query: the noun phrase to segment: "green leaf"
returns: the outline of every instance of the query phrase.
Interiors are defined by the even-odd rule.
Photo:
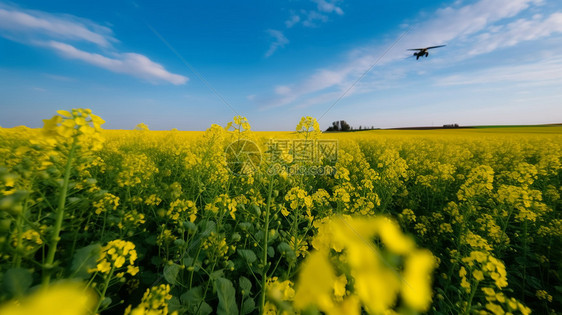
[[[281,242],[277,247],[278,252],[283,256],[285,257],[285,258],[288,262],[292,262],[296,261],[296,255],[295,253],[289,244],[285,242]]]
[[[239,248],[238,253],[249,265],[257,260],[257,256],[256,255],[252,250],[246,249],[240,249]]]
[[[275,251],[273,247],[271,246],[269,246],[268,249],[268,256],[270,257],[274,257],[275,253]]]
[[[11,268],[6,271],[3,278],[2,285],[3,289],[8,292],[15,296],[22,296],[28,290],[31,285],[33,280],[31,272],[29,270],[22,268]]]
[[[97,263],[97,259],[99,258],[101,250],[101,245],[96,243],[97,244],[92,244],[77,250],[74,255],[70,270],[71,270],[72,276],[77,278],[84,279],[89,278],[90,274],[88,270],[96,267]]]
[[[223,269],[219,269],[210,274],[209,277],[211,280],[215,280],[223,277],[224,275],[224,271]]]
[[[174,296],[172,296],[172,297],[168,302],[167,301],[169,314],[171,314],[175,311],[178,311],[178,313],[183,313],[183,308],[178,297]]]
[[[253,224],[248,222],[243,222],[238,225],[239,227],[242,231],[253,232],[254,228],[253,229]]]
[[[245,300],[242,306],[241,312],[239,312],[243,315],[250,314],[254,311],[256,307],[255,302],[253,299],[249,298]]]
[[[199,286],[195,287],[194,287],[185,293],[180,296],[180,300],[182,304],[187,305],[197,304],[201,301],[203,300],[202,295],[202,288]]]
[[[243,276],[242,275],[239,279],[239,286],[243,295],[249,295],[251,291],[252,285],[251,281],[245,277]]]
[[[235,289],[231,281],[227,279],[223,278],[217,278],[214,283],[219,301],[217,310],[217,314],[220,315],[226,314],[231,315],[238,315],[238,309],[237,304],[235,298]]]
[[[109,297],[105,297],[102,301],[102,303],[100,305],[100,309],[102,310],[110,306],[112,302],[112,299]]]
[[[213,311],[213,309],[206,302],[202,302],[197,313],[199,315],[207,315],[212,313]]]
[[[201,237],[207,237],[207,236],[211,234],[209,233],[216,232],[216,223],[213,221],[206,221],[208,222],[204,223],[201,224],[202,228]]]
[[[152,256],[151,259],[151,264],[156,265],[154,266],[159,266],[162,262],[162,258],[158,256]]]
[[[204,301],[203,296],[203,292],[202,287],[198,286],[191,289],[185,293],[180,296],[180,300],[182,304],[188,308],[186,313],[191,314],[209,315],[213,311],[211,307]]]
[[[167,265],[164,268],[163,274],[167,282],[173,285],[177,284],[177,277],[179,272],[181,268],[180,265],[173,263],[175,264]]]

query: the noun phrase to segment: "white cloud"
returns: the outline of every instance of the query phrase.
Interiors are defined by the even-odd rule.
[[[514,46],[523,41],[535,40],[541,38],[549,36],[554,33],[558,33],[562,32],[562,13],[559,12],[551,14],[547,19],[541,19],[543,16],[535,16],[531,19],[519,19],[504,26],[492,28],[489,32],[478,35],[478,45],[469,52],[469,55],[475,55],[490,52],[499,48]]]
[[[527,9],[533,4],[539,4],[543,1],[537,0],[480,0],[475,3],[456,8],[452,6],[437,10],[433,17],[429,21],[419,24],[412,33],[407,36],[407,41],[408,45],[419,46],[425,47],[434,43],[444,43],[454,40],[466,40],[467,36],[473,35],[491,26],[500,20],[513,17]]]
[[[70,77],[58,75],[47,73],[43,73],[43,77],[44,76],[48,78],[53,80],[66,82],[75,81],[75,79]]]
[[[290,93],[291,92],[291,88],[287,86],[277,86],[275,89],[275,93],[279,95],[286,95]]]
[[[317,27],[321,23],[326,23],[329,19],[329,14],[343,15],[344,11],[336,4],[342,1],[340,0],[310,0],[315,3],[317,8],[314,10],[309,10],[301,9],[299,13],[292,11],[289,19],[285,21],[286,28],[291,28],[296,25],[300,23],[303,27]]]
[[[268,29],[267,32],[270,36],[272,36],[274,40],[271,44],[268,50],[265,55],[265,57],[269,57],[279,48],[284,47],[287,43],[288,45],[289,41],[284,35],[281,31],[270,29]]]
[[[335,13],[339,15],[343,15],[343,13],[344,13],[342,9],[335,4],[340,1],[336,0],[332,1],[320,0],[311,0],[316,3],[319,11],[329,13]]]
[[[312,10],[305,13],[304,13],[306,16],[306,20],[302,21],[302,25],[306,27],[314,27],[318,26],[317,22],[321,22],[324,23],[328,21],[328,16],[324,15],[317,11]]]
[[[299,15],[293,12],[292,11],[290,18],[287,20],[285,22],[286,27],[289,28],[293,27],[295,25],[300,22],[301,19]]]
[[[104,47],[110,46],[112,42],[118,41],[112,35],[111,29],[91,22],[68,15],[59,15],[50,14],[38,11],[24,10],[6,6],[0,4],[0,30],[21,36],[24,35],[46,35],[54,38],[85,41]]]
[[[555,57],[536,62],[519,65],[515,65],[488,68],[488,69],[443,77],[437,80],[436,84],[443,86],[478,84],[505,83],[545,84],[562,84],[562,57]]]
[[[334,90],[340,91],[340,95],[371,66],[377,63],[377,67],[404,59],[407,48],[423,47],[441,44],[446,44],[454,40],[466,44],[477,45],[476,37],[486,30],[498,29],[496,23],[516,16],[533,5],[540,5],[543,0],[480,0],[462,7],[460,2],[438,10],[423,22],[417,24],[398,43],[388,43],[384,46],[366,46],[349,52],[347,61],[335,66],[330,71],[320,69],[299,84],[294,84],[299,88],[294,88],[290,97],[283,95],[269,99],[266,103],[265,108],[287,105],[296,101],[300,103],[313,104],[310,100],[322,100],[318,93],[334,93]],[[545,36],[558,29],[560,16],[554,13],[548,20],[543,23],[535,22],[527,27],[519,26],[519,30],[525,29],[529,39],[541,34]],[[373,80],[372,76],[362,81],[364,87],[353,89],[350,94],[357,91],[366,92],[378,89],[364,81]],[[396,44],[389,53],[381,58],[382,53],[392,44]],[[323,6],[323,1],[315,1],[321,7],[328,11],[330,6]],[[468,58],[465,46],[460,53],[464,58]],[[506,44],[514,42],[506,39]],[[337,12],[334,6],[331,12]],[[454,50],[449,44],[448,50]],[[513,32],[514,38],[517,32]]]
[[[88,20],[73,16],[60,14],[56,15],[39,11],[22,9],[0,3],[0,36],[26,44],[53,49],[66,58],[81,60],[90,64],[113,72],[131,75],[151,82],[164,81],[177,85],[184,84],[188,81],[187,77],[169,72],[161,65],[141,54],[130,52],[119,52],[112,44],[118,42],[111,29]],[[87,46],[89,51],[75,47],[76,44],[94,44]],[[93,50],[100,50],[104,53],[98,52],[93,52]]]
[[[186,84],[188,78],[183,76],[171,73],[165,70],[163,66],[154,62],[142,55],[134,53],[115,53],[115,57],[111,58],[98,54],[80,50],[71,45],[55,41],[50,41],[44,44],[55,50],[64,56],[71,59],[77,59],[113,72],[128,74],[151,81],[158,80],[166,81],[176,85]]]

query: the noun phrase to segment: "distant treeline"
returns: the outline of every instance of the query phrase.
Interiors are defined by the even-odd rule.
[[[326,129],[327,132],[336,131],[344,132],[348,131],[369,130],[375,130],[374,126],[369,127],[360,125],[358,129],[350,125],[344,120],[339,120],[341,121],[334,121],[331,126]]]

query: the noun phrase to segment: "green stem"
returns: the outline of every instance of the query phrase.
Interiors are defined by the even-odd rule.
[[[524,227],[523,248],[524,253],[523,258],[524,262],[523,264],[523,268],[522,289],[522,295],[521,299],[524,304],[525,300],[525,296],[526,276],[526,267],[528,251],[527,245],[528,229],[528,222],[526,219],[524,222]]]
[[[14,257],[14,263],[15,267],[20,267],[21,263],[21,256],[23,249],[22,250],[23,234],[23,228],[24,218],[27,208],[27,198],[24,202],[24,206],[22,211],[18,217],[16,222],[16,226],[17,232],[18,233],[17,238],[16,249]]]
[[[58,204],[55,215],[55,223],[52,236],[50,241],[46,260],[43,267],[43,278],[42,285],[45,287],[49,285],[56,251],[58,243],[60,239],[60,233],[64,216],[64,212],[67,192],[71,170],[72,162],[76,149],[77,138],[74,137],[68,157],[68,159],[65,168],[63,183],[59,197]]]
[[[470,310],[472,302],[473,299],[478,287],[479,283],[479,281],[476,281],[476,282],[472,288],[471,294],[469,298],[467,306],[464,313],[462,313],[466,315],[470,314]]]
[[[260,310],[263,315],[265,306],[266,294],[267,268],[268,269],[267,261],[268,249],[269,222],[270,213],[271,201],[273,186],[273,179],[274,178],[270,177],[270,182],[268,194],[268,200],[266,212],[265,224],[264,235],[263,258],[262,283],[262,288],[260,300]]]
[[[100,295],[100,297],[96,307],[93,313],[94,314],[98,314],[98,311],[105,298],[105,295],[107,290],[109,286],[109,283],[112,277],[115,267],[114,265],[113,265],[106,279],[105,278],[104,286]]]

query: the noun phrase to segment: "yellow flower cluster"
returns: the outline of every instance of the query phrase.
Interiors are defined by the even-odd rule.
[[[308,252],[308,246],[307,242],[304,237],[305,236],[300,236],[294,237],[296,236],[291,236],[291,240],[287,243],[291,246],[290,247],[296,250],[296,254],[298,258],[298,256],[302,256],[304,257]]]
[[[215,232],[211,232],[208,238],[206,238],[202,245],[202,248],[208,251],[208,256],[215,257],[221,257],[225,259],[228,259],[227,255],[229,248],[228,244],[226,242],[226,238],[222,237]]]
[[[157,195],[153,194],[149,196],[145,199],[144,204],[148,206],[155,206],[159,205],[162,201]]]
[[[119,202],[120,198],[110,193],[104,193],[103,198],[93,203],[93,206],[95,210],[95,213],[98,215],[107,210],[116,210],[119,205]]]
[[[505,269],[505,265],[500,261],[487,252],[481,251],[472,251],[469,257],[462,258],[462,262],[466,263],[472,273],[472,275],[476,281],[483,281],[485,276],[489,276],[494,282],[497,288],[502,289],[508,285],[507,278],[507,273]],[[459,275],[462,279],[461,286],[468,292],[470,292],[470,285],[466,278],[467,272],[465,268],[461,267],[459,271]]]
[[[190,222],[194,222],[197,217],[196,215],[198,211],[196,206],[194,202],[190,200],[177,199],[170,204],[170,207],[167,212],[167,218],[176,222],[184,221],[187,217]]]
[[[205,207],[205,211],[210,211],[216,214],[220,212],[221,213],[228,213],[234,221],[236,217],[235,213],[237,209],[237,203],[235,199],[231,199],[228,195],[224,194],[220,194],[222,195],[217,196],[212,203],[208,203]]]
[[[27,252],[33,250],[37,248],[44,243],[41,237],[41,234],[35,230],[29,229],[21,234],[21,249]],[[18,247],[18,243],[17,234],[12,234],[12,243],[14,248]]]
[[[297,124],[296,128],[296,132],[300,133],[302,135],[306,138],[314,138],[318,137],[319,134],[321,134],[320,126],[316,119],[314,117],[306,116],[301,118],[300,122]]]
[[[61,282],[44,289],[35,291],[33,294],[20,300],[14,300],[0,306],[0,314],[5,315],[29,315],[33,314],[50,315],[88,315],[92,314],[96,299],[93,293],[89,290],[85,290],[81,284],[70,282]]]
[[[472,248],[476,250],[490,251],[492,248],[484,238],[479,235],[475,234],[471,231],[469,230],[462,238],[462,242],[469,245]]]
[[[44,124],[43,130],[43,134],[49,138],[54,140],[59,139],[67,139],[76,137],[78,143],[84,146],[88,146],[92,150],[100,150],[105,139],[100,135],[101,125],[105,123],[105,121],[99,117],[91,113],[91,109],[72,109],[71,112],[64,110],[57,111],[58,115],[53,116],[52,118],[43,120]]]
[[[159,171],[154,162],[144,153],[138,154],[128,154],[123,156],[122,168],[117,177],[117,182],[120,187],[134,186],[139,187],[147,187],[150,179]]]
[[[267,279],[266,285],[267,293],[269,300],[266,302],[263,313],[269,315],[275,315],[280,314],[285,315],[289,315],[290,313],[286,311],[282,311],[280,312],[276,306],[276,304],[293,301],[295,295],[295,291],[293,288],[293,284],[290,280],[280,281],[279,282],[278,277],[273,277]]]
[[[156,195],[157,194],[152,194],[144,201],[146,205],[152,205],[156,206],[160,204],[162,201],[163,200]]]
[[[149,130],[148,126],[144,123],[140,123],[135,126],[135,130],[143,131],[147,131]]]
[[[479,165],[470,172],[465,182],[461,186],[457,195],[458,199],[461,201],[466,200],[477,197],[482,195],[486,195],[490,194],[493,188],[494,176],[494,170],[490,166],[484,165]]]
[[[246,117],[240,116],[234,116],[232,122],[229,122],[225,128],[225,130],[230,131],[238,132],[240,133],[247,132],[251,130],[251,127]]]
[[[133,276],[139,272],[139,268],[133,265],[137,258],[137,253],[135,249],[135,245],[131,242],[117,239],[110,242],[102,248],[100,257],[98,259],[96,268],[90,270],[90,272],[98,272],[111,275],[115,271],[123,267],[128,260],[127,270],[126,272]],[[117,274],[118,277],[122,277],[125,274],[122,272]]]
[[[495,315],[513,314],[514,312],[519,311],[523,315],[527,315],[531,314],[531,309],[527,307],[520,302],[513,298],[508,298],[501,292],[495,292],[494,288],[487,287],[483,287],[482,290],[486,297],[487,302],[488,302],[485,306],[488,311]]]
[[[548,294],[548,292],[544,290],[538,290],[536,291],[536,295],[540,300],[549,301],[547,302],[552,302],[553,298],[552,295]]]
[[[169,314],[168,309],[168,301],[173,297],[170,293],[170,286],[167,284],[160,284],[162,285],[152,287],[145,292],[139,305],[133,309],[130,304],[125,310],[124,315],[165,315]],[[173,314],[177,314],[177,311],[170,313]]]
[[[286,201],[290,202],[290,209],[295,210],[305,208],[310,211],[313,205],[313,198],[307,194],[308,193],[299,187],[294,187],[289,190],[285,196]],[[286,210],[282,211],[284,216],[286,216],[290,213]]]
[[[144,213],[140,213],[136,210],[131,210],[133,211],[127,211],[124,215],[122,219],[118,224],[118,228],[120,229],[124,229],[128,228],[132,230],[131,228],[137,227],[145,223],[146,222]]]
[[[301,268],[298,279],[294,303],[295,308],[302,310],[313,305],[320,310],[329,314],[359,314],[362,305],[368,313],[384,313],[395,309],[399,294],[405,307],[418,311],[427,311],[431,302],[431,274],[436,265],[435,257],[427,250],[417,249],[413,240],[402,233],[397,223],[384,216],[374,217],[351,217],[346,216],[329,218],[319,228],[317,236],[313,239],[312,244],[316,250],[308,255]],[[404,264],[401,268],[394,259],[384,259],[392,256],[403,256]],[[379,248],[371,241],[377,237],[383,246]],[[352,285],[347,287],[348,282]],[[333,253],[337,254],[332,258]],[[335,266],[334,261],[338,262]]]
[[[511,208],[518,210],[514,217],[520,222],[529,221],[535,222],[537,218],[552,210],[542,203],[542,192],[523,186],[502,185],[497,192],[497,200]]]

